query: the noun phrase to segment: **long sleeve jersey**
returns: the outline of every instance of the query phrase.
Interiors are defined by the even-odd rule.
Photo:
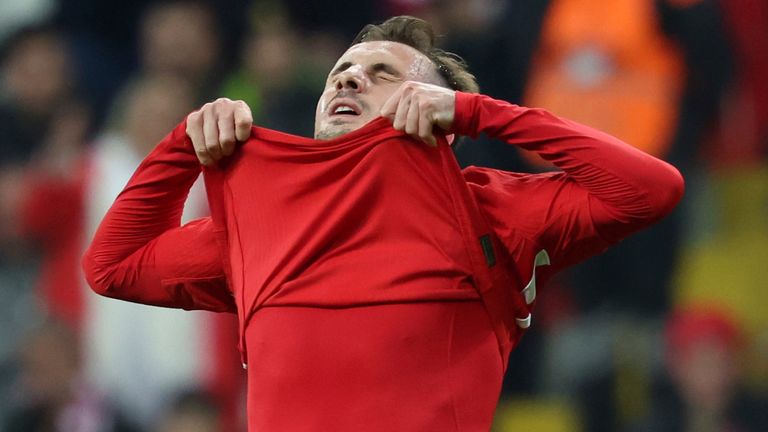
[[[523,174],[473,167],[460,171],[444,138],[434,150],[394,130],[382,117],[351,133],[325,142],[257,128],[231,159],[205,171],[212,216],[179,227],[181,210],[187,191],[201,170],[182,123],[166,137],[141,165],[103,221],[83,261],[87,277],[96,293],[152,305],[239,313],[242,352],[249,365],[249,425],[252,430],[352,429],[387,430],[397,423],[400,430],[484,430],[488,429],[508,353],[520,334],[510,336],[512,343],[502,343],[497,321],[517,317],[520,307],[497,305],[485,287],[503,285],[496,280],[486,283],[477,263],[481,255],[486,266],[506,269],[503,289],[533,304],[536,284],[558,270],[597,253],[669,213],[682,195],[682,178],[673,167],[607,135],[540,110],[521,107],[484,96],[457,92],[454,131],[460,135],[485,134],[538,154],[563,170],[557,173]],[[461,326],[479,330],[462,338],[456,324],[477,314],[473,308],[483,302],[492,319]],[[463,362],[454,360],[469,352],[488,353],[486,345],[496,332],[503,360],[485,355]],[[353,379],[328,381],[342,364]],[[382,389],[372,405],[357,391]],[[422,304],[421,312],[385,307]],[[301,397],[285,389],[305,382]],[[494,371],[491,377],[477,375],[478,370]],[[302,411],[303,417],[289,411],[286,405]],[[425,349],[434,343],[449,349]],[[491,232],[474,229],[479,223]],[[337,403],[317,404],[321,398]]]

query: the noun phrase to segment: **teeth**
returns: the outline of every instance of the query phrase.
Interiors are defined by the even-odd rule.
[[[351,108],[347,106],[340,106],[336,108],[334,112],[335,114],[342,113],[355,113],[354,109]]]

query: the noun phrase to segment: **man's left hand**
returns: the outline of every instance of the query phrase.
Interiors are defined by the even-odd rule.
[[[453,124],[455,107],[455,91],[435,85],[421,82],[407,81],[386,101],[380,112],[381,116],[389,118],[392,122],[394,129],[404,132],[432,146],[438,145],[432,129],[436,126],[442,129],[446,132],[450,132]]]

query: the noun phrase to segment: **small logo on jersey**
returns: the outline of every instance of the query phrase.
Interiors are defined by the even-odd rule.
[[[481,247],[485,256],[488,267],[493,267],[496,263],[496,259],[490,235],[486,234],[479,238]]]

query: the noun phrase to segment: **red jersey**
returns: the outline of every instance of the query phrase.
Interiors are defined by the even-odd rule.
[[[675,168],[598,131],[553,116],[545,111],[520,107],[480,95],[457,93],[454,130],[461,135],[487,134],[536,153],[563,169],[563,173],[519,174],[473,167],[460,171],[444,138],[434,150],[392,129],[383,118],[341,137],[324,142],[256,128],[234,157],[205,172],[212,217],[179,227],[180,212],[186,193],[200,169],[183,124],[176,128],[141,165],[105,218],[83,262],[93,288],[101,294],[161,306],[238,312],[241,329],[241,349],[249,367],[248,417],[250,430],[489,430],[508,354],[528,324],[537,282],[557,270],[592,255],[670,212],[682,194],[682,180]]]

